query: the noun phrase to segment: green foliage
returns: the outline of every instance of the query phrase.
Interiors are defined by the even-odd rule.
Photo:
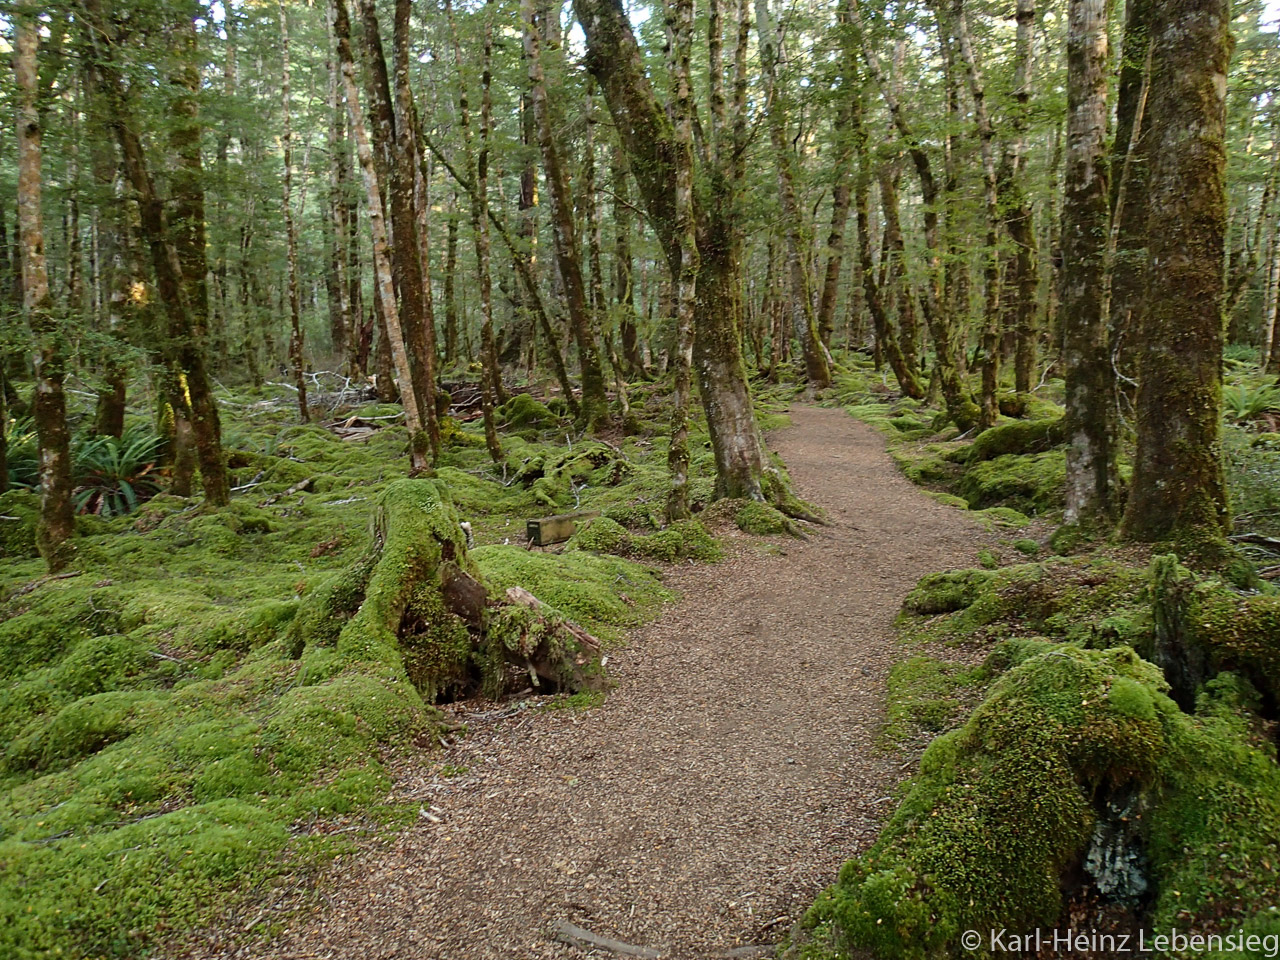
[[[632,534],[610,517],[599,517],[584,522],[565,547],[567,551],[580,550],[637,557],[669,563],[684,559],[713,563],[723,557],[723,551],[698,520],[677,521],[666,528],[648,535]]]

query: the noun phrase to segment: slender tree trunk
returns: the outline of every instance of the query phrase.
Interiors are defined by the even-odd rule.
[[[1115,137],[1111,157],[1112,170],[1109,293],[1108,319],[1112,358],[1116,371],[1133,381],[1136,377],[1137,341],[1145,310],[1147,190],[1150,162],[1145,126],[1149,85],[1151,40],[1150,27],[1156,0],[1128,0],[1119,79]]]
[[[175,102],[174,116],[181,118],[170,139],[179,157],[179,172],[173,176],[172,199],[175,226],[171,234],[164,205],[155,188],[122,79],[114,60],[113,31],[103,18],[98,0],[83,0],[85,46],[91,57],[89,70],[108,107],[108,121],[121,148],[126,175],[137,197],[141,232],[149,248],[158,291],[167,319],[164,350],[185,381],[184,396],[190,398],[191,426],[207,503],[218,507],[229,503],[230,489],[221,444],[220,420],[206,363],[204,344],[207,324],[206,255],[204,240],[202,175],[200,167],[200,126],[197,119],[194,92],[199,82],[198,71],[189,66],[182,74],[180,85],[185,92]],[[193,43],[194,25],[184,19],[180,30],[189,60],[194,60]],[[183,261],[200,280],[187,283]]]
[[[23,305],[36,340],[36,384],[33,413],[38,437],[41,510],[36,534],[39,550],[51,574],[63,570],[73,557],[74,518],[71,499],[72,487],[70,440],[66,419],[64,383],[65,369],[63,331],[54,315],[45,256],[42,211],[43,178],[42,165],[42,128],[39,103],[41,85],[37,61],[40,27],[34,16],[21,12],[14,20],[15,47],[13,61],[19,95],[18,112],[18,208],[21,237],[20,255],[22,275]]]
[[[284,0],[280,0],[278,7],[282,49],[282,103],[283,125],[282,145],[283,161],[283,203],[287,264],[287,292],[290,320],[289,357],[293,367],[300,421],[307,424],[310,420],[304,364],[304,344],[301,317],[301,300],[296,229],[293,214],[292,182],[293,178],[289,42],[287,16]]]
[[[1115,408],[1112,399],[1112,377],[1102,296],[1108,215],[1108,188],[1106,164],[1106,69],[1108,53],[1105,0],[1071,0],[1068,21],[1068,122],[1065,190],[1062,229],[1063,269],[1061,291],[1063,326],[1063,359],[1066,383],[1067,477],[1065,519],[1069,522],[1107,520],[1115,514],[1117,492]]]
[[[451,366],[456,362],[458,353],[458,316],[456,292],[455,286],[456,282],[459,226],[457,208],[457,195],[455,190],[447,216],[445,268],[443,293],[445,301],[445,364]]]
[[[580,261],[573,211],[572,195],[558,144],[555,140],[541,61],[541,26],[535,14],[533,0],[521,0],[530,88],[545,176],[550,196],[553,233],[557,263],[564,288],[565,302],[574,339],[578,347],[582,381],[581,422],[591,429],[603,426],[608,419],[607,398]]]
[[[695,303],[699,265],[693,195],[692,83],[690,65],[693,23],[693,0],[667,0],[668,40],[671,52],[669,65],[672,84],[672,122],[674,137],[675,236],[678,245],[677,268],[673,277],[676,289],[676,336],[673,360],[675,364],[674,390],[668,463],[670,486],[666,507],[666,518],[670,522],[690,516],[688,496],[688,474],[690,458],[688,444],[690,395],[692,378]]]
[[[1032,73],[1036,11],[1035,0],[1018,0],[1014,104],[1012,108],[1012,131],[1000,167],[1000,193],[1006,214],[1005,225],[1014,247],[1012,288],[1015,296],[1012,325],[1014,338],[1015,390],[1023,406],[1032,389],[1036,362],[1036,325],[1039,280],[1038,247],[1032,210],[1023,185],[1028,114],[1032,91]]]
[[[614,256],[615,270],[615,284],[614,299],[619,312],[619,329],[623,358],[628,368],[628,374],[642,377],[646,375],[636,324],[636,307],[631,246],[631,227],[629,185],[623,149],[620,144],[614,150],[611,164],[610,179],[614,195],[613,216],[615,232]]]
[[[358,338],[357,319],[353,313],[350,295],[348,243],[348,228],[346,222],[347,199],[346,128],[340,83],[331,32],[327,26],[326,69],[328,76],[327,106],[329,153],[329,187],[327,195],[329,261],[326,277],[330,314],[330,335],[333,351],[339,357],[350,355],[348,338]],[[360,372],[351,365],[350,373],[354,377]]]
[[[787,132],[789,98],[783,93],[777,75],[777,65],[781,57],[779,32],[770,14],[767,0],[756,0],[757,28],[765,93],[765,113],[774,155],[782,214],[786,230],[788,272],[791,282],[791,306],[794,328],[799,339],[805,363],[806,378],[813,387],[823,388],[831,384],[831,372],[819,333],[805,258],[810,242],[803,213],[799,208],[796,193],[795,159]]]
[[[348,120],[365,186],[367,211],[373,242],[375,293],[385,326],[386,340],[396,372],[410,437],[421,437],[425,431],[425,422],[416,390],[394,290],[387,235],[373,150],[361,115],[350,36],[350,23],[344,0],[333,0],[331,14],[348,111]],[[429,470],[428,444],[411,442],[411,464],[414,472]],[[429,400],[434,410],[434,397]]]
[[[1220,557],[1229,522],[1221,450],[1221,399],[1225,226],[1225,94],[1232,43],[1228,0],[1164,0],[1152,9],[1152,66],[1149,103],[1148,154],[1152,159],[1148,197],[1148,266],[1145,320],[1140,336],[1137,438],[1133,484],[1123,528],[1130,539],[1175,542],[1188,552]]]
[[[995,132],[987,110],[985,85],[981,68],[970,36],[964,0],[952,0],[951,18],[973,104],[982,164],[986,222],[984,282],[985,298],[981,338],[982,354],[982,382],[979,427],[986,428],[994,425],[999,414],[998,395],[1001,349],[1000,258],[999,243],[1002,218],[1001,214],[994,140]]]
[[[900,101],[883,75],[878,58],[868,38],[860,12],[860,0],[850,0],[854,23],[861,38],[865,62],[887,106],[895,126],[906,145],[921,185],[924,231],[929,260],[928,278],[924,286],[922,305],[935,352],[935,369],[949,418],[963,431],[976,425],[980,412],[965,388],[955,342],[956,336],[948,310],[948,298],[943,296],[942,225],[939,214],[941,194],[931,158],[907,118]]]
[[[488,204],[489,161],[490,157],[492,22],[493,1],[487,0],[484,30],[481,85],[480,144],[476,167],[477,196],[473,218],[479,278],[482,324],[481,330],[483,371],[481,379],[481,401],[486,443],[489,454],[495,463],[502,461],[503,455],[495,424],[495,385],[501,384],[501,373],[493,327]]]

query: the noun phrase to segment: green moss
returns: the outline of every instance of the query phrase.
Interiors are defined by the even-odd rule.
[[[738,527],[745,532],[759,536],[777,536],[790,533],[794,527],[787,517],[771,505],[754,501],[748,501],[743,503],[736,512],[734,519]]]
[[[36,539],[36,529],[39,513],[39,495],[27,490],[15,489],[0,495],[0,558],[29,558],[37,556]]]
[[[986,677],[985,671],[918,655],[893,666],[888,680],[887,721],[884,734],[888,740],[898,742],[907,740],[923,732],[935,734],[953,726],[962,708],[964,691]]]
[[[632,544],[631,534],[621,524],[606,516],[601,516],[580,523],[565,547],[566,551],[581,550],[597,553],[624,555],[630,552]]]
[[[904,618],[899,622],[907,636],[915,640],[948,639],[972,642],[1018,634],[1089,641],[1106,633],[1103,625],[1111,615],[1126,616],[1126,642],[1138,643],[1151,634],[1150,612],[1143,607],[1149,593],[1147,571],[1103,559],[1055,559],[1042,563],[1007,566],[996,570],[964,570],[925,576],[903,602]]]
[[[560,417],[528,394],[516,394],[505,404],[495,410],[496,419],[507,428],[514,431],[537,431],[559,427]]]
[[[557,555],[536,553],[512,546],[488,546],[474,549],[470,554],[488,583],[501,591],[517,585],[526,589],[567,619],[577,622],[601,637],[618,637],[619,628],[638,625],[672,595],[662,588],[656,574],[643,566],[620,558],[577,551]]]
[[[1013,547],[1019,552],[1027,556],[1035,556],[1040,552],[1041,546],[1037,541],[1029,539],[1020,539],[1013,542]]]
[[[964,726],[936,740],[922,758],[920,770],[903,803],[868,854],[846,865],[834,890],[834,914],[848,948],[870,949],[880,957],[926,957],[951,949],[963,929],[1053,927],[1061,911],[1060,873],[1082,852],[1092,833],[1095,816],[1089,801],[1097,784],[1154,781],[1167,744],[1166,719],[1178,711],[1159,691],[1159,674],[1128,651],[1059,650],[1030,660],[998,679],[987,699]],[[1117,710],[1106,692],[1120,680],[1133,680],[1143,709]]]
[[[974,510],[995,506],[1007,506],[1032,514],[1046,512],[1061,507],[1065,490],[1065,453],[1058,450],[1032,455],[1007,455],[974,464],[966,469],[959,483],[959,492]]]
[[[1020,529],[1031,524],[1031,519],[1018,511],[1007,507],[992,507],[976,512],[978,517],[991,529]]]
[[[974,464],[1008,455],[1042,453],[1064,442],[1066,438],[1065,422],[1061,417],[1049,420],[1021,420],[992,427],[977,436],[973,443],[966,448],[962,448],[962,461]]]
[[[988,570],[962,570],[928,575],[921,579],[904,601],[903,608],[906,612],[919,615],[934,615],[967,609],[978,599],[984,587],[992,582],[993,576]]]
[[[965,510],[969,509],[968,502],[962,498],[949,494],[932,491],[925,491],[926,495],[945,506]]]

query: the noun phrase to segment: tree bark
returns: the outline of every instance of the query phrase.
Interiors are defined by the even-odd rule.
[[[545,177],[549,192],[555,252],[573,335],[578,349],[582,383],[580,421],[591,430],[605,425],[608,419],[607,398],[586,290],[582,274],[574,217],[572,196],[559,145],[554,136],[541,60],[542,28],[531,0],[521,0],[530,88]]]
[[[185,381],[184,395],[190,399],[191,426],[207,503],[214,506],[227,505],[231,493],[221,445],[220,419],[205,356],[207,300],[204,278],[207,268],[203,229],[203,196],[199,154],[200,132],[192,84],[199,85],[198,71],[187,70],[182,78],[186,92],[175,107],[175,113],[186,121],[178,125],[173,141],[182,161],[183,175],[175,178],[173,203],[178,229],[172,233],[146,161],[145,151],[113,51],[114,32],[102,15],[99,0],[83,0],[83,26],[92,80],[99,88],[108,109],[108,120],[121,149],[126,176],[137,198],[141,231],[149,248],[159,296],[167,318],[163,349]],[[200,282],[189,287],[183,269],[184,257],[190,270],[199,272]]]
[[[283,126],[282,144],[283,176],[283,210],[284,214],[287,266],[287,297],[289,305],[290,325],[289,357],[293,367],[299,414],[302,424],[310,421],[304,365],[304,337],[301,319],[301,301],[296,228],[292,210],[293,154],[292,140],[289,39],[286,6],[281,0],[278,5],[282,50],[282,104]]]
[[[18,210],[21,238],[20,253],[24,310],[37,342],[35,365],[36,383],[33,413],[37,432],[40,488],[40,513],[37,528],[37,547],[51,574],[63,570],[74,556],[70,438],[66,420],[64,384],[65,370],[63,331],[54,315],[45,256],[42,210],[43,181],[42,156],[41,80],[37,64],[40,25],[34,16],[22,12],[14,19],[15,46],[13,62],[18,91]]]
[[[365,187],[367,212],[372,236],[375,295],[385,326],[386,339],[394,366],[411,438],[422,438],[426,429],[418,393],[415,389],[408,351],[397,305],[377,171],[374,162],[374,155],[361,112],[350,39],[350,23],[344,0],[333,0],[331,8],[332,26],[336,39],[350,126]],[[410,441],[411,467],[416,472],[430,470],[429,444]],[[434,398],[430,400],[434,410]]]
[[[697,247],[700,261],[694,313],[694,362],[717,465],[716,495],[764,500],[776,487],[775,479],[766,475],[766,461],[748,387],[736,322],[738,299],[733,218],[727,194],[736,179],[731,167],[745,161],[737,148],[746,141],[745,111],[736,112],[734,146],[730,172],[710,202],[696,206]],[[674,165],[675,138],[670,124],[650,85],[632,29],[619,0],[575,0],[575,8],[587,38],[587,67],[600,84],[625,149],[652,226],[673,270],[680,269],[674,251],[678,249]],[[740,28],[745,29],[745,16],[740,12]]]
[[[768,8],[768,0],[756,0],[757,28],[765,96],[764,110],[774,156],[782,215],[786,231],[788,273],[791,283],[791,302],[792,324],[800,343],[805,363],[806,378],[813,387],[824,388],[830,385],[831,375],[818,330],[805,256],[810,244],[803,213],[798,207],[795,182],[795,159],[790,146],[787,129],[789,98],[782,92],[777,75],[777,65],[781,57],[779,30],[774,24]]]
[[[1148,141],[1149,154],[1147,306],[1140,338],[1137,437],[1133,484],[1123,529],[1129,538],[1146,541],[1171,541],[1193,554],[1220,555],[1229,522],[1221,450],[1221,399],[1225,226],[1225,111],[1228,68],[1232,46],[1228,0],[1166,0],[1153,6]]]
[[[666,519],[670,522],[689,517],[688,476],[690,458],[688,445],[691,368],[693,357],[694,320],[699,264],[693,195],[692,79],[690,66],[693,23],[693,0],[668,0],[667,11],[672,91],[671,115],[674,138],[674,175],[677,257],[678,269],[672,271],[676,294],[676,333],[674,355],[675,373],[668,466],[670,485],[666,507]]]
[[[1114,515],[1117,499],[1116,414],[1112,397],[1112,376],[1102,295],[1108,215],[1108,188],[1106,164],[1106,71],[1108,52],[1105,0],[1070,0],[1068,23],[1068,120],[1065,187],[1062,229],[1063,268],[1061,286],[1064,373],[1066,382],[1067,474],[1065,520],[1069,522],[1108,520]]]

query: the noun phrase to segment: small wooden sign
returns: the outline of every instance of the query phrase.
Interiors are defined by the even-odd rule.
[[[600,516],[599,511],[583,511],[574,513],[527,520],[527,538],[531,546],[546,546],[566,541],[572,537],[576,530],[576,522]]]

